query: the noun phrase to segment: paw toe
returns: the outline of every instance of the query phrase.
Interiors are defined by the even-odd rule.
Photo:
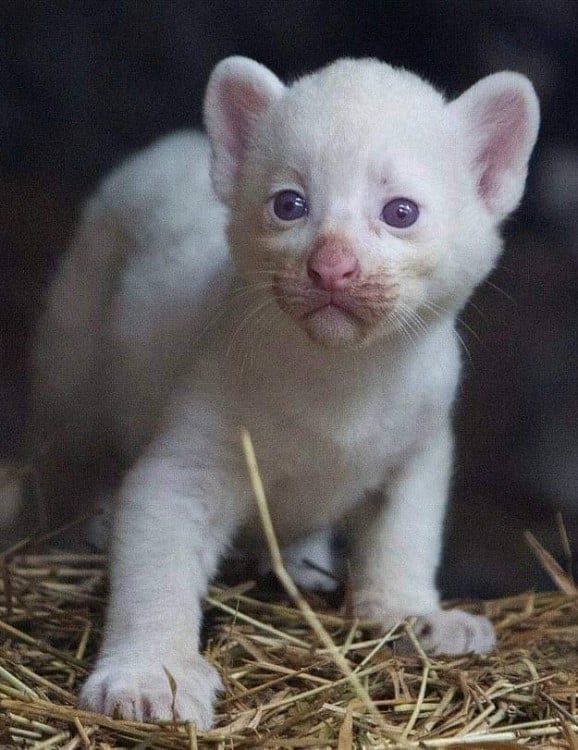
[[[189,667],[170,670],[176,686],[174,694],[167,675],[149,667],[98,667],[89,678],[81,692],[79,704],[82,708],[126,720],[145,721],[171,720],[175,718],[192,721],[202,730],[209,729],[213,722],[213,706],[217,692],[221,689],[221,682],[217,671],[204,660],[199,659]]]
[[[468,653],[485,653],[491,650],[495,645],[495,636],[493,627],[489,620],[482,616],[469,614],[460,610],[450,610],[437,612],[426,617],[419,617],[414,627],[414,631],[425,651],[433,655],[442,654],[454,655]]]

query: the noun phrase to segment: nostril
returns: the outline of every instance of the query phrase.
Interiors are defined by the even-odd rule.
[[[308,265],[307,270],[307,272],[312,281],[316,282],[314,283],[319,283],[321,280],[321,274],[317,271],[310,265]]]
[[[354,258],[354,262],[351,268],[343,273],[343,278],[350,279],[354,279],[358,276],[360,271],[359,266],[359,262]]]

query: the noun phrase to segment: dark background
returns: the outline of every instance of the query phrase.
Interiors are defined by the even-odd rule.
[[[278,2],[136,0],[23,2],[4,0],[0,4],[0,456],[5,461],[24,460],[25,360],[27,334],[41,306],[44,286],[67,241],[79,205],[99,177],[127,154],[171,129],[199,125],[203,90],[212,65],[228,54],[243,54],[257,59],[288,80],[340,56],[372,56],[413,69],[453,97],[482,76],[503,69],[516,69],[532,78],[542,102],[543,124],[523,206],[505,227],[509,247],[495,273],[464,312],[459,331],[470,354],[465,359],[464,383],[456,415],[459,456],[442,583],[446,595],[494,595],[548,585],[548,580],[522,540],[526,527],[563,560],[555,512],[562,510],[569,535],[578,551],[578,339],[577,335],[578,289],[578,4],[573,0],[282,0]]]

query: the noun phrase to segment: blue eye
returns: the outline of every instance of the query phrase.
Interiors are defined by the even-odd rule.
[[[278,193],[273,200],[273,211],[278,218],[284,221],[293,221],[301,218],[309,212],[305,198],[295,191],[289,190]]]
[[[419,210],[417,205],[412,201],[406,198],[395,198],[385,205],[381,213],[381,219],[390,226],[397,228],[405,228],[414,224],[417,220],[419,216]]]

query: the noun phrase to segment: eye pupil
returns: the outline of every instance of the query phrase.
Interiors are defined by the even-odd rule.
[[[287,221],[292,221],[303,217],[309,211],[304,197],[295,191],[287,190],[277,194],[273,200],[273,210],[276,216],[282,220]]]
[[[417,205],[409,199],[403,198],[395,198],[386,204],[382,211],[381,217],[384,222],[390,226],[397,228],[403,228],[408,227],[415,223],[419,216],[419,210]]]

